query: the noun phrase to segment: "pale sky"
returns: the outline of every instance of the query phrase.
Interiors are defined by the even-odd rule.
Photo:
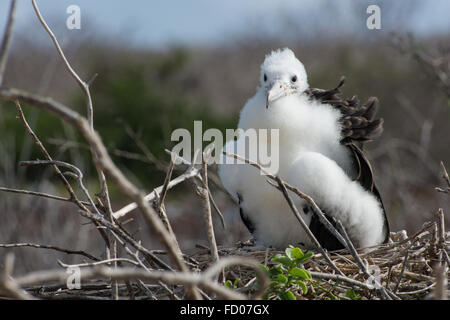
[[[69,31],[75,33],[103,34],[118,39],[124,38],[136,45],[159,48],[172,44],[195,45],[212,45],[224,43],[228,38],[258,29],[276,32],[278,26],[282,21],[279,16],[288,14],[295,17],[298,13],[299,20],[308,17],[330,19],[327,15],[318,9],[323,1],[319,0],[246,0],[230,0],[222,1],[200,0],[131,0],[127,1],[111,0],[37,0],[41,12],[50,23],[55,33],[66,32],[65,21],[68,16],[65,9],[73,3],[80,7],[82,29]],[[420,9],[405,17],[402,23],[405,29],[419,35],[436,32],[450,32],[450,1],[446,0],[421,1]],[[39,25],[29,0],[19,0],[15,32],[32,34]],[[338,6],[337,17],[345,28],[349,29],[362,27],[354,21],[365,21],[365,12],[350,12],[346,8],[350,0],[332,2],[334,6]],[[10,0],[0,0],[0,32],[3,31]],[[330,23],[330,32],[337,32],[333,29],[332,21],[321,21],[321,23]],[[314,22],[309,21],[308,28],[314,28]],[[409,0],[394,1],[407,4]],[[382,18],[390,14],[382,11]],[[375,0],[366,2],[372,4],[380,1]],[[389,29],[389,25],[384,24],[384,29]]]

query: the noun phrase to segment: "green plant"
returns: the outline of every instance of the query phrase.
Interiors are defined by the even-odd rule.
[[[352,289],[348,289],[346,293],[346,297],[347,297],[352,300],[359,300],[361,299],[361,295],[359,293]]]
[[[237,285],[239,284],[240,280],[238,277],[237,280],[236,278],[233,282],[230,280],[226,280],[224,284],[227,288],[232,289],[237,289]]]
[[[308,252],[304,253],[301,249],[291,246],[285,249],[285,254],[278,254],[273,257],[271,261],[276,263],[276,265],[270,268],[263,265],[260,266],[266,271],[270,278],[270,285],[264,296],[267,299],[274,297],[277,299],[286,300],[296,300],[296,295],[292,292],[297,292],[301,294],[307,294],[308,290],[307,284],[312,278],[309,272],[300,266],[314,255],[312,252]]]

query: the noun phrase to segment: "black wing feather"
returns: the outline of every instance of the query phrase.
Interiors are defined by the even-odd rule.
[[[242,220],[244,224],[252,235],[254,234],[255,228],[254,224],[245,213],[242,208],[241,204],[243,200],[241,195],[239,193],[237,194],[239,205],[239,209],[241,220]]]
[[[371,97],[361,106],[357,97],[345,98],[342,97],[340,89],[345,84],[345,78],[341,77],[339,84],[335,88],[328,90],[313,88],[308,89],[306,92],[311,98],[331,105],[340,111],[342,115],[341,120],[342,129],[341,132],[341,143],[349,148],[353,156],[353,160],[357,170],[357,175],[355,178],[364,188],[375,195],[381,204],[384,214],[384,231],[385,237],[384,242],[387,242],[389,238],[389,224],[383,202],[374,181],[372,168],[369,161],[362,150],[364,143],[372,140],[380,136],[383,130],[383,119],[374,119],[379,107],[379,100],[375,97]],[[331,234],[325,237],[332,236]]]

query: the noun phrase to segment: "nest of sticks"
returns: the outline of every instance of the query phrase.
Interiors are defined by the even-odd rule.
[[[404,300],[444,298],[448,296],[448,272],[441,265],[449,265],[450,231],[442,232],[438,222],[428,222],[423,225],[421,229],[412,235],[408,236],[405,230],[391,233],[389,243],[370,248],[358,250],[358,255],[367,266],[374,278],[367,277],[358,264],[354,256],[345,249],[329,252],[329,256],[337,267],[345,276],[339,275],[334,271],[321,253],[316,254],[304,264],[304,268],[311,273],[312,279],[318,286],[310,285],[307,295],[302,294],[300,288],[292,288],[297,299],[313,299],[336,298],[351,299],[345,295],[351,289],[359,295],[358,299],[383,299],[382,294],[373,279],[378,279],[382,288],[386,289],[391,298]],[[270,260],[277,254],[283,254],[284,252],[268,248],[244,246],[218,248],[220,256],[240,256],[252,258],[269,267],[276,264]],[[225,270],[225,278],[232,280],[239,279],[239,284],[237,290],[248,293],[254,290],[256,279],[254,270],[238,267]],[[199,270],[207,269],[213,261],[208,249],[204,249],[191,257],[196,263]],[[445,297],[437,297],[438,292]]]
[[[343,275],[336,273],[321,253],[316,254],[302,266],[313,276],[308,286],[308,294],[303,294],[300,288],[290,287],[297,299],[319,300],[328,299],[384,299],[382,289],[393,299],[404,300],[446,298],[448,294],[448,271],[441,266],[449,265],[450,231],[443,232],[438,221],[425,223],[415,234],[407,235],[406,231],[392,232],[389,243],[370,248],[357,250],[358,256],[368,267],[373,278],[368,277],[361,269],[354,256],[345,249],[328,253],[330,258]],[[25,290],[36,297],[46,299],[79,299],[102,300],[110,299],[111,282],[95,280],[84,284],[80,290],[70,290],[65,286],[57,285],[35,286]],[[158,284],[132,283],[119,284],[119,297],[138,300],[149,299],[171,299],[175,296],[183,296],[184,286],[169,286],[165,288]],[[235,246],[219,247],[218,251],[221,258],[230,257],[251,258],[268,267],[276,265],[271,259],[277,254],[283,254],[283,251],[239,243]],[[224,269],[221,281],[238,279],[235,290],[250,297],[256,292],[258,282],[254,269],[236,265]],[[184,257],[193,272],[203,272],[216,263],[215,259],[207,247],[198,246],[194,253]],[[346,294],[350,289],[357,294],[351,298]],[[154,253],[162,256],[167,255],[163,250]],[[276,298],[273,294],[269,299]],[[375,278],[379,283],[378,287]]]

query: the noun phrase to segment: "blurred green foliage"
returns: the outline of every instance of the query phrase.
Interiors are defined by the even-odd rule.
[[[171,158],[163,149],[172,147],[177,143],[170,140],[172,131],[178,128],[185,128],[192,132],[194,120],[202,120],[204,129],[215,128],[222,129],[235,127],[235,118],[232,113],[229,117],[217,117],[212,113],[207,101],[201,97],[187,98],[190,90],[195,84],[195,80],[187,79],[180,81],[180,75],[190,59],[187,51],[180,49],[173,50],[166,54],[144,54],[139,57],[117,53],[105,60],[106,50],[95,49],[88,56],[89,60],[85,62],[87,66],[87,74],[99,74],[91,86],[94,109],[95,128],[99,132],[110,151],[117,150],[143,154],[134,140],[126,131],[128,126],[138,138],[157,158],[167,162]],[[37,120],[32,126],[44,142],[50,138],[66,140],[71,138],[83,145],[83,140],[79,135],[66,127],[54,116],[42,113],[38,114],[30,108],[25,108],[26,114],[34,112]],[[143,162],[115,156],[114,162],[131,174],[131,179],[149,189],[162,183],[165,175],[153,165]],[[24,129],[15,116],[15,107],[2,108],[2,121],[5,125],[0,126],[1,135],[12,135],[16,137],[16,152],[18,157],[23,143]],[[58,160],[74,162],[72,154],[83,157],[85,176],[93,179],[97,178],[94,169],[88,158],[90,156],[85,147],[60,155]],[[70,106],[85,115],[85,98],[80,90],[73,93]],[[57,145],[46,144],[51,152],[55,155]],[[31,158],[42,158],[35,147]]]

